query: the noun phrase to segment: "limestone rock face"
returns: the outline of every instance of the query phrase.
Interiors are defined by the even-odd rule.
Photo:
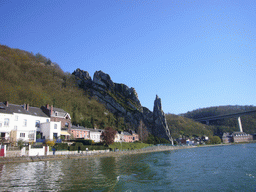
[[[75,75],[77,83],[80,87],[86,89],[86,88],[91,86],[92,82],[92,80],[88,72],[87,71],[83,71],[83,70],[78,69],[71,74]]]
[[[173,140],[171,136],[170,131],[168,127],[165,115],[162,109],[161,100],[156,94],[156,98],[154,102],[153,117],[153,125],[154,127],[152,131],[153,133],[153,135],[155,135],[159,137],[164,138],[172,142],[173,145]]]
[[[92,80],[88,72],[78,69],[72,73],[75,77],[78,85],[86,91],[92,97],[96,98],[100,103],[104,104],[107,109],[117,117],[123,117],[126,123],[130,125],[130,127],[139,133],[141,138],[146,138],[149,132],[150,133],[160,137],[170,140],[170,133],[166,121],[165,116],[162,110],[161,105],[161,101],[157,96],[154,107],[154,113],[145,107],[141,106],[137,93],[134,88],[130,88],[124,84],[120,84],[114,83],[111,79],[109,75],[101,71],[97,71],[95,72]]]
[[[100,85],[108,89],[110,89],[114,88],[114,84],[109,75],[104,73],[105,72],[100,71],[96,71],[94,74],[93,81],[95,84]]]

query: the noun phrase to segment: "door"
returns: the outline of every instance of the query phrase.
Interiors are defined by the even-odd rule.
[[[57,135],[59,135],[57,133],[53,133],[53,139],[56,139],[57,141],[58,137]]]

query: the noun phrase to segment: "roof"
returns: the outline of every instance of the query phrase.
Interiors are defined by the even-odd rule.
[[[57,108],[53,107],[53,111],[61,112],[66,113],[67,113],[67,112],[60,108]]]
[[[91,132],[101,132],[105,130],[100,129],[88,128],[87,129]]]
[[[124,131],[123,134],[125,135],[129,135],[130,136],[132,135],[128,132]]]
[[[233,131],[232,136],[248,136],[251,135],[244,132],[234,132]]]
[[[52,117],[57,117],[66,118],[67,115],[71,120],[71,118],[68,112],[67,112],[62,109],[53,107],[53,112],[51,116]],[[54,114],[57,113],[57,115]]]
[[[88,129],[82,126],[78,126],[72,125],[71,129],[75,129],[84,130],[88,130]]]
[[[48,117],[40,108],[34,107],[30,107],[29,105],[29,110],[24,109],[23,105],[9,104],[8,103],[8,107],[2,102],[0,102],[0,113],[14,114],[15,113],[29,115],[44,117]]]

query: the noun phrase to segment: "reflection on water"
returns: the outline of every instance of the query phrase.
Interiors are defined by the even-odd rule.
[[[241,145],[188,149],[173,151],[116,157],[97,157],[85,159],[71,159],[56,161],[49,161],[9,164],[0,165],[0,191],[98,191],[192,191],[254,191],[256,184],[256,171],[254,168],[256,164],[255,158],[256,153],[255,150],[256,144],[249,144],[245,145]]]

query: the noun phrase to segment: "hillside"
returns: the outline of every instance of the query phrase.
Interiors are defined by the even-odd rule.
[[[204,108],[191,111],[181,115],[188,118],[194,119],[212,116],[213,116],[236,113],[247,111],[256,110],[256,106],[242,106],[236,105],[234,106],[229,105],[225,106],[221,106]],[[237,123],[237,118],[228,118],[226,119],[218,120],[214,121],[210,121],[210,125],[214,126],[214,134],[218,135],[222,135],[223,132],[230,132],[239,131],[238,122]],[[249,133],[251,134],[256,133],[256,113],[254,114],[246,115],[242,115],[241,118],[243,128],[244,132]]]
[[[52,61],[38,53],[35,55],[32,53],[17,49],[12,49],[6,46],[0,45],[0,90],[0,101],[8,101],[15,104],[21,104],[28,103],[32,106],[39,107],[46,104],[54,105],[56,107],[62,108],[71,114],[73,124],[79,124],[85,126],[92,127],[94,124],[96,127],[111,126],[116,126],[116,120],[112,113],[109,112],[104,106],[94,99],[90,99],[85,94],[83,90],[78,87],[73,75],[69,73],[64,73],[61,69],[58,64],[50,62]]]
[[[174,138],[178,138],[182,136],[189,137],[201,137],[204,135],[210,136],[213,135],[213,126],[210,126],[202,124],[191,119],[185,117],[172,114],[166,114],[166,118],[169,128],[171,131],[171,133]]]
[[[125,85],[112,82],[110,76],[101,71],[96,71],[93,79],[84,71],[78,69],[72,74],[68,73],[64,73],[57,63],[54,63],[49,59],[39,53],[35,54],[17,49],[12,49],[6,46],[0,45],[0,66],[2,70],[0,72],[0,100],[16,104],[30,103],[30,106],[41,107],[42,105],[49,104],[63,109],[71,114],[72,123],[82,125],[86,127],[91,127],[104,128],[110,126],[118,130],[135,130],[139,133],[141,140],[146,140],[149,133],[169,140],[171,137],[169,131],[166,126],[165,120],[165,116],[162,110],[160,98],[156,97],[155,104],[153,112],[142,106],[141,105],[136,92],[134,88],[129,88]]]

